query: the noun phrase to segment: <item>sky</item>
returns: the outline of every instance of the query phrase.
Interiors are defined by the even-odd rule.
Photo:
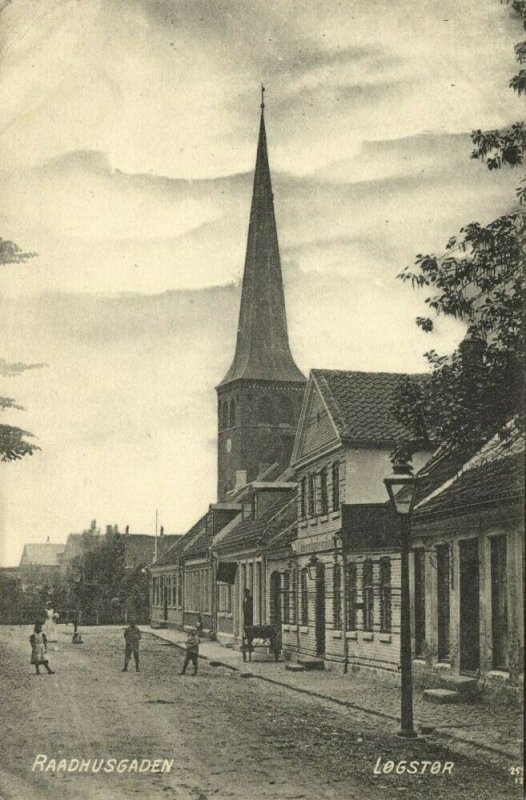
[[[62,541],[91,523],[129,525],[132,532],[153,532],[156,507],[166,532],[183,533],[216,499],[216,391],[233,358],[259,120],[260,84],[267,86],[265,115],[292,352],[305,375],[312,367],[415,372],[425,370],[424,351],[451,352],[464,334],[460,323],[440,318],[433,335],[421,333],[413,320],[425,312],[424,299],[395,277],[422,252],[443,253],[447,240],[469,221],[487,222],[514,206],[515,173],[492,173],[471,158],[470,130],[500,127],[523,117],[521,103],[507,87],[515,68],[513,46],[521,30],[498,0],[216,0],[0,0],[0,236],[39,254],[24,265],[3,266],[0,275],[0,357],[10,363],[46,364],[0,380],[0,395],[14,397],[26,410],[3,412],[4,420],[35,433],[40,452],[19,462],[0,465],[0,565],[17,564],[25,542]]]

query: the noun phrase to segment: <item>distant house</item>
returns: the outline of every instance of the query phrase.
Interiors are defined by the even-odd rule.
[[[124,567],[126,571],[130,571],[144,567],[153,561],[156,553],[160,557],[182,537],[175,534],[166,534],[156,537],[151,534],[125,533],[122,537],[124,548]]]
[[[48,541],[44,543],[26,544],[24,547],[19,566],[21,580],[22,586],[31,585],[34,587],[39,587],[45,584],[56,581],[60,575],[60,560],[65,547],[65,543],[52,543]]]
[[[254,481],[246,487],[239,500],[241,511],[214,539],[213,548],[216,562],[217,604],[216,632],[219,639],[225,642],[241,639],[243,629],[243,613],[242,609],[244,589],[248,589],[253,600],[253,625],[275,624],[276,629],[280,630],[281,585],[274,576],[287,567],[291,551],[289,546],[283,554],[282,547],[274,542],[275,537],[286,529],[296,528],[296,483],[284,480],[271,482]],[[272,575],[267,564],[268,558],[272,566]]]
[[[212,555],[212,546],[215,535],[239,513],[239,507],[228,504],[212,504],[204,515],[154,563],[150,564],[149,571],[151,577],[150,592],[151,624],[155,626],[175,625],[180,626],[196,626],[200,624],[206,632],[211,633],[215,631],[215,568]]]

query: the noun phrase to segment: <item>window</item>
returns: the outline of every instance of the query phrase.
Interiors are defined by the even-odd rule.
[[[499,535],[491,539],[491,593],[492,621],[492,661],[493,669],[507,669],[508,633],[507,606],[507,581],[506,566],[507,558],[506,535]]]
[[[222,404],[222,409],[221,413],[222,417],[222,425],[223,429],[227,428],[228,426],[228,402],[225,400]]]
[[[301,569],[300,580],[301,606],[301,625],[306,626],[308,625],[308,569],[306,568]]]
[[[307,491],[307,481],[306,477],[302,477],[300,484],[300,519],[305,519],[306,515]]]
[[[327,475],[327,469],[323,468],[320,473],[320,514],[324,515],[328,514],[328,498]]]
[[[341,630],[342,626],[341,603],[341,568],[339,564],[335,564],[333,572],[333,622],[335,630]]]
[[[225,613],[231,613],[232,608],[231,601],[231,589],[232,587],[228,584],[218,583],[218,611]]]
[[[332,511],[339,511],[340,507],[340,467],[339,462],[334,462],[332,466]]]
[[[290,623],[290,575],[289,571],[285,571],[283,577],[283,621],[286,625]]]
[[[291,570],[290,593],[290,621],[293,625],[297,623],[296,616],[296,609],[297,605],[296,601],[297,593],[297,569]]]
[[[260,398],[258,405],[258,413],[257,417],[259,422],[266,423],[272,422],[273,413],[272,406],[272,402],[268,396],[263,396],[265,397]]]
[[[357,630],[357,615],[356,611],[357,595],[357,568],[355,563],[349,563],[347,566],[347,608],[348,618],[347,622],[348,630]]]
[[[230,426],[231,428],[235,426],[236,422],[236,403],[234,399],[232,399],[230,403],[230,407],[229,418]]]
[[[380,630],[384,633],[390,633],[392,624],[391,603],[391,565],[390,558],[380,558]]]
[[[315,476],[311,474],[308,479],[308,506],[309,516],[315,516],[316,512],[316,504],[315,481]]]
[[[179,570],[178,577],[178,581],[177,590],[178,596],[177,603],[179,608],[182,608],[183,604],[183,574],[182,570]]]
[[[285,424],[292,425],[294,420],[293,405],[291,399],[288,397],[284,396],[279,399],[279,422]]]
[[[424,655],[425,633],[425,551],[422,547],[414,551],[414,608],[415,630],[415,654],[418,658]]]
[[[363,565],[362,581],[363,593],[363,627],[364,631],[372,631],[374,622],[374,600],[373,577],[373,562],[370,560],[366,560]]]

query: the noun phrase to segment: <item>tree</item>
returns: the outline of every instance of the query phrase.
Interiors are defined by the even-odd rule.
[[[526,265],[526,188],[523,180],[517,191],[518,204],[516,209],[484,226],[476,222],[466,225],[457,237],[450,238],[443,256],[418,254],[416,258],[416,270],[407,267],[398,277],[418,288],[428,288],[433,291],[424,301],[437,314],[452,316],[467,323],[468,335],[457,351],[450,357],[441,355],[432,350],[424,354],[432,370],[428,381],[404,380],[392,411],[411,431],[416,441],[427,444],[432,440],[453,445],[476,446],[488,439],[511,419],[524,423],[524,380],[525,358],[524,311],[524,273]],[[526,149],[526,125],[518,121],[506,130],[472,131],[473,157],[485,162],[490,170],[522,166]],[[526,30],[526,0],[513,0],[509,5]],[[510,82],[510,87],[520,95],[526,92],[526,71],[522,69]],[[417,317],[416,324],[428,333],[435,327],[432,317]],[[521,65],[526,62],[526,41],[515,46],[517,59]]]
[[[0,424],[0,461],[10,461],[20,459],[26,455],[30,455],[39,448],[35,445],[27,441],[26,437],[33,435],[28,432],[15,426]],[[37,254],[23,251],[19,246],[10,241],[0,238],[0,265],[24,263]],[[7,377],[12,377],[26,370],[43,366],[39,364],[8,363],[4,359],[0,359],[0,375]],[[0,397],[0,410],[13,409],[22,410],[21,406],[17,405],[13,399],[8,397]]]

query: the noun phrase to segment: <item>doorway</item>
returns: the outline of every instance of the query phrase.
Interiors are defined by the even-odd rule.
[[[281,631],[281,574],[277,571],[273,571],[270,580],[270,625],[277,631]]]
[[[479,599],[479,546],[477,538],[459,542],[460,566],[460,672],[475,673],[479,669],[480,659]]]
[[[323,563],[318,563],[316,569],[316,601],[315,605],[316,623],[315,631],[316,635],[316,656],[323,656],[325,653],[325,569]]]

